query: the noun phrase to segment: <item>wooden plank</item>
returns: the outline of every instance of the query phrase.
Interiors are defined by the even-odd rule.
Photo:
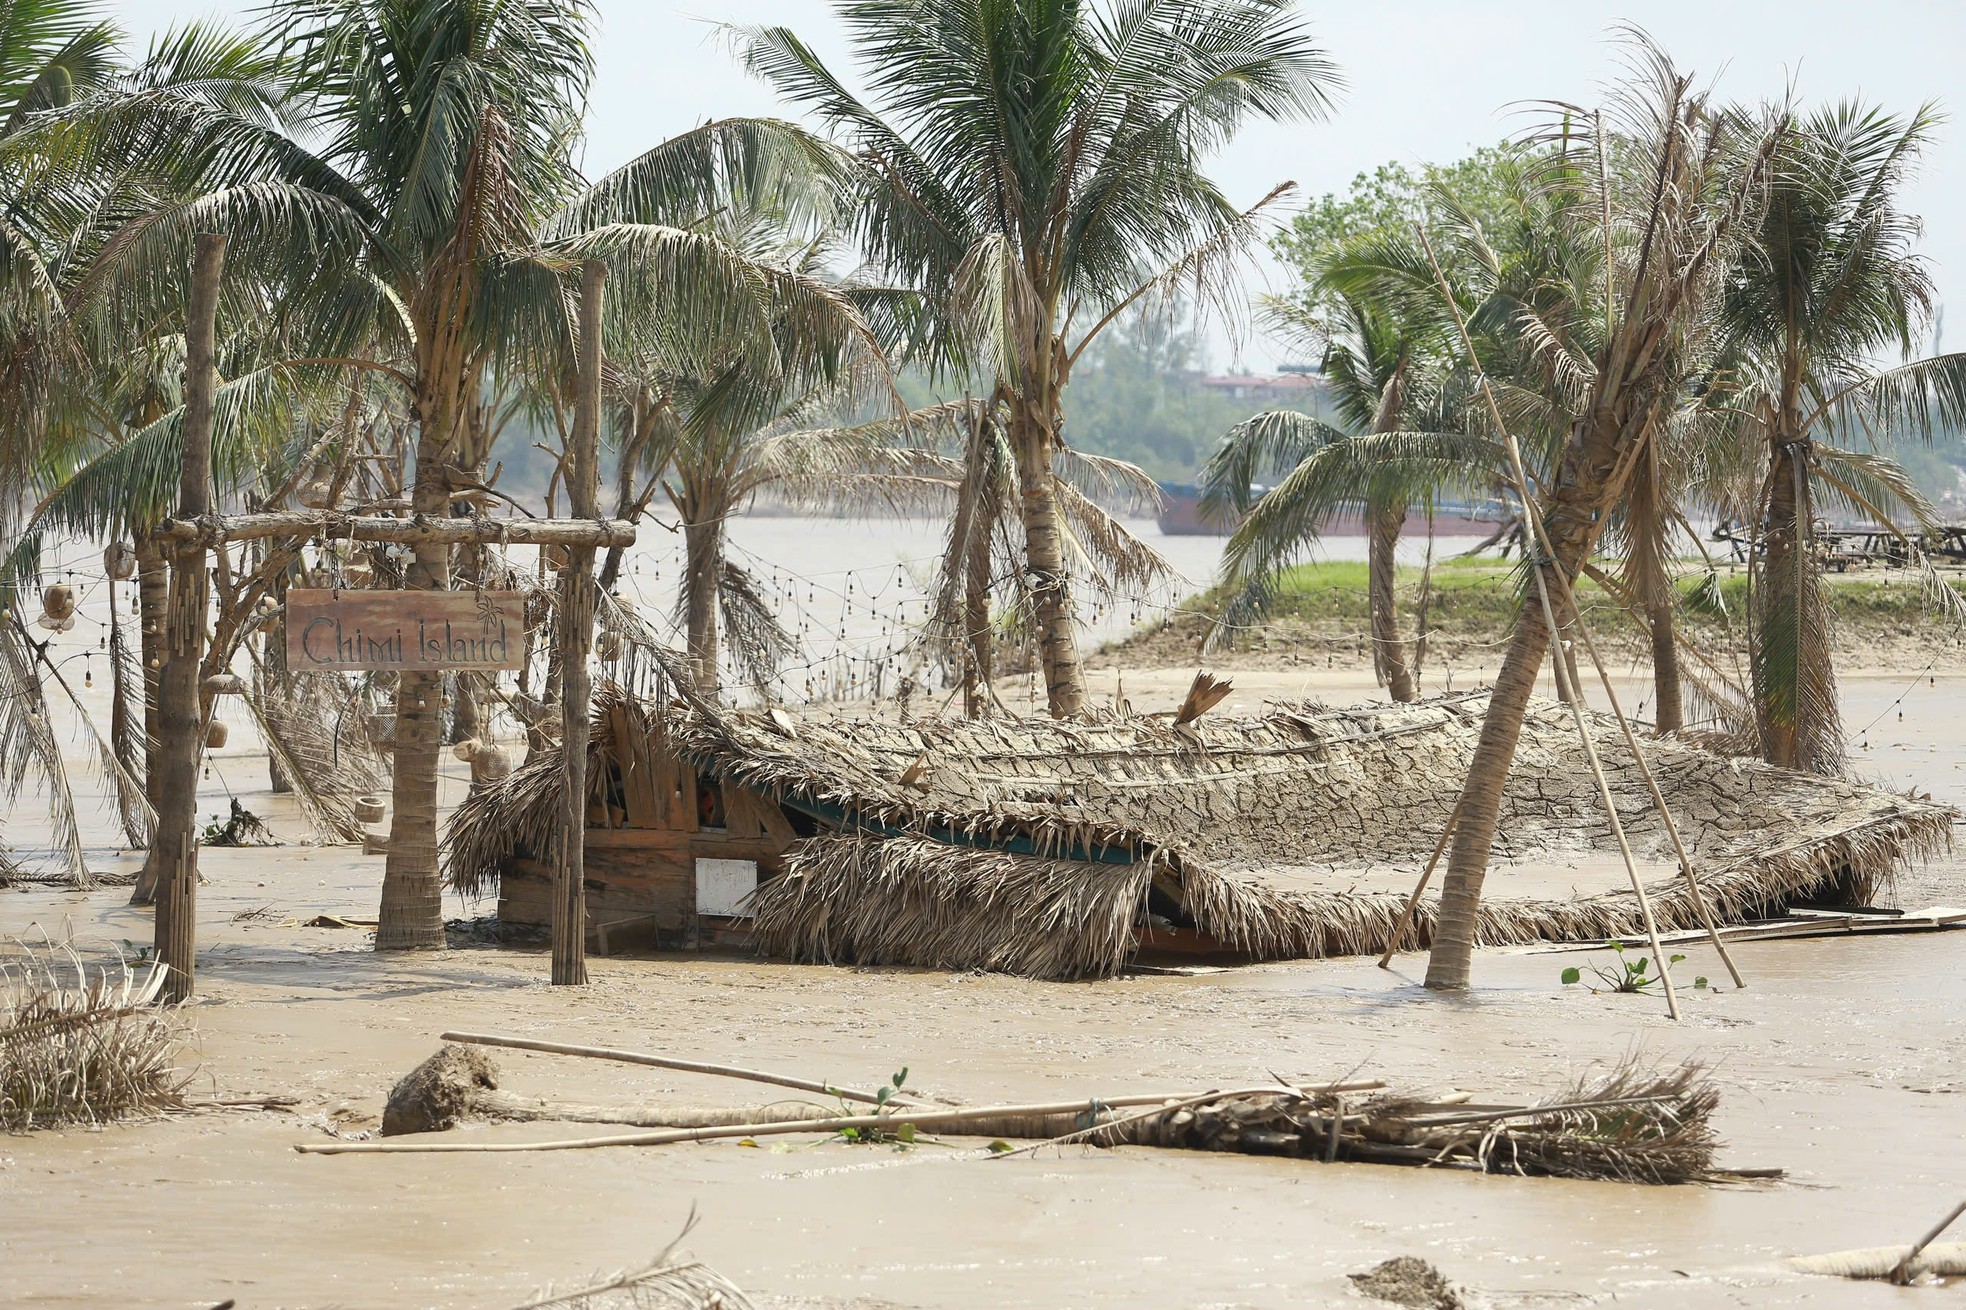
[[[641,714],[632,711],[626,703],[616,705],[612,716],[616,756],[619,762],[627,826],[634,828],[656,828],[662,823],[657,793],[657,778],[650,752],[649,732]]]
[[[762,837],[764,832],[760,807],[754,794],[741,785],[727,781],[721,784],[724,800],[726,820],[726,833],[731,836],[752,839]]]
[[[524,596],[516,591],[459,591],[295,589],[287,593],[288,664],[295,671],[379,669],[410,672],[458,669],[490,671],[519,668],[523,662]]]
[[[759,796],[759,807],[764,833],[773,842],[785,847],[799,840],[798,834],[776,800],[768,796]]]

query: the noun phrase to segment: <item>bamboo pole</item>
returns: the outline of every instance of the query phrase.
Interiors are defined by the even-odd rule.
[[[1397,949],[1402,935],[1415,914],[1420,900],[1445,852],[1457,824],[1460,811],[1460,803],[1458,799],[1449,814],[1440,836],[1425,868],[1390,935],[1387,948],[1377,963],[1382,970],[1388,968]]]
[[[1676,821],[1624,713],[1603,661],[1577,607],[1574,592],[1569,592],[1567,582],[1558,581],[1567,593],[1566,602],[1571,613],[1578,616],[1576,627],[1583,640],[1618,724],[1674,848],[1681,870],[1690,890],[1696,911],[1736,987],[1744,987],[1745,983],[1724,942],[1719,927],[1708,906]]]
[[[506,544],[611,547],[633,545],[638,533],[631,522],[596,518],[580,519],[386,517],[317,510],[286,510],[232,515],[201,513],[164,520],[149,537],[165,544],[215,546],[223,543],[274,537],[338,539],[375,542],[502,545]]]
[[[158,677],[159,760],[158,817],[153,841],[164,854],[154,925],[156,958],[168,968],[161,995],[165,1003],[183,1003],[195,989],[197,851],[196,820],[197,771],[206,733],[199,693],[209,589],[208,560],[204,544],[179,545],[172,559],[163,661]],[[200,233],[196,235],[186,313],[186,351],[180,513],[192,518],[210,508],[212,430],[215,388],[216,317],[226,244],[223,234]]]
[[[1471,366],[1475,368],[1491,418],[1504,441],[1513,481],[1539,560],[1531,570],[1544,620],[1556,649],[1559,666],[1563,663],[1563,628],[1557,624],[1545,575],[1554,558],[1529,491],[1528,478],[1513,430],[1505,423],[1462,316],[1437,259],[1424,225],[1416,225],[1433,271],[1456,325]],[[1569,706],[1584,752],[1641,911],[1642,918],[1664,988],[1670,1016],[1676,1021],[1680,1016],[1675,987],[1660,943],[1653,911],[1584,716],[1580,696],[1569,698]],[[1571,605],[1570,610],[1581,628],[1581,617]],[[1559,687],[1565,681],[1559,672]]]
[[[1100,1115],[1110,1110],[1194,1099],[1195,1093],[1169,1095],[1149,1094],[1055,1102],[841,1116],[827,1120],[798,1120],[646,1132],[538,1142],[450,1143],[347,1141],[298,1144],[295,1149],[306,1154],[527,1152],[663,1145],[709,1140],[870,1128],[889,1129],[911,1124],[919,1129],[952,1128],[971,1122],[1012,1117],[1041,1117],[1066,1114]],[[1229,1089],[1205,1095],[1202,1099],[1233,1099],[1256,1095],[1288,1094],[1291,1089],[1272,1084],[1255,1088]],[[1379,1089],[1383,1082],[1331,1083],[1318,1090],[1335,1092]]]
[[[867,1104],[881,1104],[879,1098],[872,1093],[778,1073],[681,1059],[620,1049],[571,1044],[482,1033],[448,1031],[439,1035],[442,1041],[598,1059],[692,1073],[764,1083]]]
[[[1908,1285],[1911,1280],[1909,1271],[1913,1261],[1953,1223],[1966,1213],[1966,1201],[1962,1201],[1909,1249],[1892,1271],[1891,1281],[1900,1285]]]
[[[591,677],[588,665],[593,642],[595,545],[570,545],[560,579],[561,595],[559,645],[562,671],[563,808],[562,858],[556,871],[553,903],[551,982],[555,985],[584,985],[588,980],[585,957],[586,911],[584,868],[584,839],[588,789],[587,760],[591,723]],[[598,434],[601,401],[602,315],[606,270],[599,260],[582,262],[575,416],[572,430],[568,484],[571,515],[598,521]]]

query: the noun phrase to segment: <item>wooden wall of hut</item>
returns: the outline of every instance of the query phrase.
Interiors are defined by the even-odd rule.
[[[625,701],[612,706],[589,776],[585,862],[586,891],[590,929],[602,954],[628,945],[675,949],[749,942],[743,921],[699,906],[698,892],[703,860],[754,862],[759,881],[781,872],[785,852],[800,835],[777,802],[748,788],[702,774],[669,746],[660,719]],[[539,851],[507,857],[501,868],[498,918],[507,924],[542,925],[551,921],[552,855]]]

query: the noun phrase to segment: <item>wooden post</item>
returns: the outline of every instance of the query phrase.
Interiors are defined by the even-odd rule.
[[[161,995],[167,1003],[183,1002],[193,993],[195,978],[197,853],[195,789],[205,733],[199,687],[209,588],[207,551],[202,543],[179,547],[172,560],[163,660],[158,679],[160,784],[155,844],[165,857],[155,911],[155,957],[169,969]],[[226,243],[224,235],[201,233],[196,236],[187,309],[185,388],[180,515],[191,519],[209,512],[215,369],[216,311]]]
[[[553,906],[551,982],[555,985],[579,985],[588,982],[585,960],[584,830],[587,806],[591,686],[588,664],[593,639],[595,546],[570,545],[561,578],[560,648],[562,672],[564,853],[556,872]],[[568,480],[571,516],[598,519],[598,438],[602,353],[601,332],[605,266],[590,259],[582,263],[575,413]]]

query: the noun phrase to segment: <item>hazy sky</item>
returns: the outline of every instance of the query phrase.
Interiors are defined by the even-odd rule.
[[[1616,67],[1608,35],[1619,22],[1640,21],[1684,68],[1718,79],[1722,93],[1740,99],[1779,95],[1792,80],[1806,103],[1860,97],[1904,113],[1931,99],[1952,113],[1966,114],[1966,4],[1958,0],[1588,0],[1439,0],[1355,0],[1343,5],[1304,0],[1301,8],[1348,82],[1337,114],[1328,122],[1252,128],[1220,159],[1215,174],[1235,200],[1252,203],[1279,180],[1295,180],[1309,195],[1342,188],[1354,174],[1388,161],[1448,160],[1521,126],[1510,105],[1530,99],[1588,100]],[[781,23],[798,30],[838,72],[848,67],[828,0],[599,0],[598,74],[589,117],[588,171],[596,174],[705,117],[777,112],[771,95],[739,70],[713,34],[716,22]],[[1925,253],[1943,295],[1966,306],[1966,120],[1943,125],[1906,200],[1926,221]],[[181,0],[110,0],[109,9],[135,37],[200,16],[245,21],[261,7],[252,3],[185,3]],[[1254,339],[1243,350],[1247,365],[1266,369],[1275,353]],[[1948,332],[1952,349],[1966,347],[1966,308]]]

